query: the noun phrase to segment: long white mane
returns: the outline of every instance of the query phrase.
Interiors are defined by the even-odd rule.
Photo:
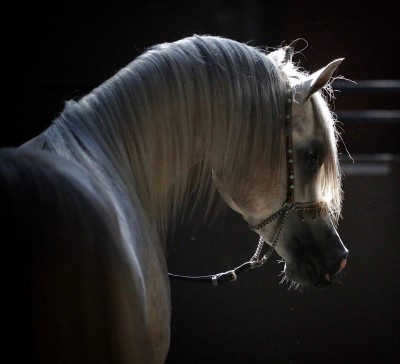
[[[203,197],[209,184],[212,168],[221,174],[227,187],[237,195],[242,194],[260,178],[267,176],[271,184],[275,182],[284,144],[285,75],[277,62],[258,49],[225,38],[206,36],[194,36],[176,42],[158,45],[148,50],[106,82],[78,101],[69,101],[61,115],[47,132],[48,145],[82,164],[108,188],[124,188],[132,200],[140,204],[151,224],[155,224],[159,232],[163,233],[185,203],[191,184],[195,183],[197,190],[196,204]],[[337,181],[336,164],[333,160],[327,169],[326,188],[337,197],[337,186],[332,186],[332,174]],[[327,109],[322,98],[316,98],[316,112],[326,117]],[[335,136],[326,135],[334,149]],[[190,172],[193,165],[200,162],[195,174]],[[333,122],[320,130],[333,130]],[[336,157],[335,149],[331,152],[332,159]],[[290,66],[293,73],[295,68]]]

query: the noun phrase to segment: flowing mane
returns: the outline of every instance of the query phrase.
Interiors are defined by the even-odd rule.
[[[226,181],[239,194],[260,177],[260,173],[269,173],[271,184],[275,181],[282,151],[285,79],[278,65],[257,49],[225,38],[196,36],[173,43],[159,45],[150,49],[124,68],[110,79],[77,102],[69,101],[61,115],[47,133],[51,134],[49,148],[61,150],[83,164],[96,176],[98,167],[105,170],[100,172],[113,177],[104,184],[115,182],[116,175],[132,194],[139,196],[142,207],[146,210],[150,221],[156,223],[162,232],[166,226],[168,217],[174,217],[187,200],[189,180],[195,184],[198,190],[196,201],[200,201],[209,183],[212,168],[222,172]],[[201,158],[203,163],[195,176],[189,174],[190,167]],[[97,165],[100,158],[104,166]]]
[[[313,105],[315,119],[317,120],[317,127],[326,148],[327,152],[324,162],[321,168],[321,188],[323,199],[326,202],[334,222],[337,224],[341,214],[342,204],[342,176],[338,156],[337,148],[338,132],[334,125],[336,121],[335,116],[328,107],[323,95],[317,94],[312,96],[311,100]]]

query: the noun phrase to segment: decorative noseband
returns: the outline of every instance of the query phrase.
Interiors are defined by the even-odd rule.
[[[279,217],[290,212],[294,210],[298,212],[299,218],[304,222],[304,214],[308,214],[311,218],[315,219],[319,215],[320,211],[323,211],[327,209],[327,206],[325,202],[296,203],[290,205],[285,202],[282,208],[258,224],[253,226],[249,225],[249,228],[254,231],[260,229],[264,227]]]

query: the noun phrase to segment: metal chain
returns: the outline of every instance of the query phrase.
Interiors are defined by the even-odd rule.
[[[300,212],[307,211],[315,211],[314,216],[319,212],[317,211],[325,210],[327,207],[326,203],[322,202],[310,202],[308,203],[296,203],[290,206],[286,204],[281,209],[259,224],[254,226],[249,226],[251,230],[256,230],[261,228],[265,226],[273,221],[280,216],[283,216],[283,218],[276,235],[274,240],[269,250],[260,258],[261,252],[264,246],[265,240],[260,236],[258,244],[256,250],[254,254],[250,259],[250,263],[252,263],[252,268],[257,268],[263,265],[266,261],[272,254],[278,242],[284,226],[286,219],[288,213],[293,210],[296,210]]]
[[[287,214],[290,210],[284,209],[283,209],[279,211],[284,211],[279,215],[283,214],[283,218],[276,235],[274,240],[269,250],[260,258],[260,255],[265,242],[265,240],[260,236],[259,242],[255,252],[250,261],[252,264],[252,268],[257,268],[263,265],[266,261],[272,254],[278,242],[285,223]]]
[[[269,224],[273,221],[275,220],[285,212],[285,209],[283,208],[281,209],[260,223],[254,226],[250,226],[249,224],[249,228],[252,230],[256,230],[260,229]]]
[[[327,204],[324,202],[308,202],[306,203],[295,203],[291,205],[286,203],[284,204],[282,208],[267,218],[259,224],[253,226],[249,225],[249,228],[254,231],[262,228],[269,224],[280,216],[286,214],[292,210],[301,211],[305,211],[316,210],[316,212],[321,211],[327,210]]]
[[[327,204],[324,202],[308,202],[306,203],[295,203],[294,205],[294,209],[297,210],[307,210],[314,209],[323,210],[327,208]]]

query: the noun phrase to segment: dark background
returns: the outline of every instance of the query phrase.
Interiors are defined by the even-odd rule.
[[[303,289],[302,293],[279,284],[282,265],[276,264],[276,254],[262,269],[247,273],[235,283],[215,288],[172,281],[173,316],[171,348],[167,363],[332,363],[337,362],[400,363],[399,332],[399,187],[399,63],[399,7],[395,1],[267,1],[258,0],[236,1],[149,1],[141,3],[131,1],[106,3],[76,1],[48,4],[37,2],[27,5],[20,2],[2,9],[2,94],[0,146],[17,146],[42,131],[62,111],[65,100],[79,97],[108,78],[152,44],[176,40],[196,33],[225,36],[257,46],[275,47],[298,39],[296,50],[305,49],[294,57],[306,70],[315,71],[335,58],[346,57],[337,73],[359,83],[355,88],[350,82],[336,83],[335,110],[341,121],[342,136],[355,162],[349,160],[341,143],[345,201],[339,231],[350,252],[348,266],[337,284],[327,290]],[[186,224],[171,240],[173,247],[169,261],[170,271],[191,274],[207,274],[231,269],[251,257],[258,238],[235,213],[229,211],[213,225]]]

